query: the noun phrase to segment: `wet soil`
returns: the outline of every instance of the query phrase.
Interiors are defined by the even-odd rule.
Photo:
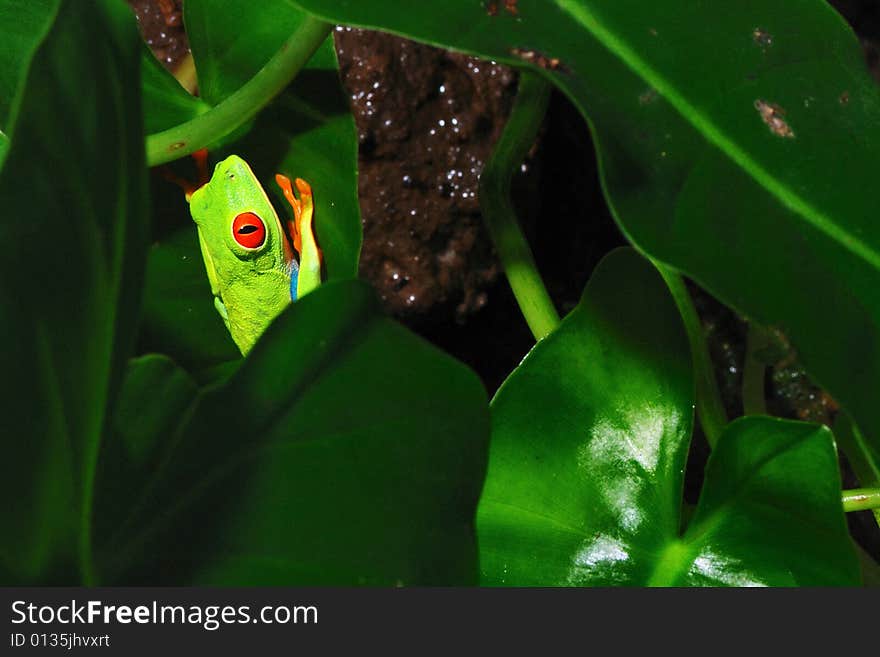
[[[182,0],[127,0],[134,10],[138,21],[138,26],[145,41],[150,47],[157,59],[168,69],[173,71],[183,58],[189,51],[189,44],[184,30],[182,14]]]
[[[360,139],[359,186],[365,245],[361,261],[361,275],[374,283],[387,310],[396,316],[423,323],[451,315],[461,323],[486,305],[487,291],[497,279],[500,271],[481,218],[477,192],[480,171],[503,127],[515,92],[516,76],[506,67],[374,32],[339,27],[335,35],[343,84],[348,91]]]

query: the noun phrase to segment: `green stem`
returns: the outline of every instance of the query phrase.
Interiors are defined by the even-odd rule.
[[[844,490],[842,494],[842,500],[845,513],[846,512],[880,509],[880,488],[862,488],[858,489]]]
[[[482,172],[479,191],[482,212],[508,280],[521,311],[536,340],[540,340],[554,330],[560,323],[560,318],[539,274],[533,255],[520,227],[510,199],[510,189],[513,176],[534,142],[546,111],[550,94],[550,84],[534,73],[521,71],[518,90],[511,113],[504,130]]]
[[[743,407],[744,415],[767,415],[764,382],[766,366],[756,354],[767,347],[768,339],[765,331],[754,323],[749,322],[747,335],[745,360],[744,364],[742,385]]]
[[[838,416],[833,428],[833,432],[837,441],[838,445],[846,456],[859,482],[865,489],[874,490],[880,490],[880,461],[877,454],[871,447],[866,437],[847,413],[841,412]],[[880,527],[880,507],[874,507],[873,512],[875,519]]]
[[[227,135],[250,119],[288,85],[330,33],[332,25],[307,16],[277,52],[258,73],[234,93],[207,112],[191,120],[164,131],[147,136],[146,141],[147,161],[149,166],[159,165],[187,155]]]
[[[720,394],[702,325],[684,281],[680,275],[664,265],[652,260],[668,287],[681,314],[690,344],[695,375],[696,393],[696,408],[703,431],[710,446],[714,448],[728,420]]]

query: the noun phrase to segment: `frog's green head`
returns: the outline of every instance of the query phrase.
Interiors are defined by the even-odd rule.
[[[234,277],[237,272],[263,271],[285,267],[292,260],[291,249],[277,214],[248,164],[238,156],[233,155],[217,164],[209,182],[194,192],[190,199],[191,214],[197,226],[201,248],[213,284],[218,274],[223,278]]]

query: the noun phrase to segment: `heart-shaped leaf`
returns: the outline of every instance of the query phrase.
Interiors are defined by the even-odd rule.
[[[790,337],[809,372],[849,410],[875,447],[880,443],[880,417],[875,399],[880,370],[880,228],[880,188],[875,183],[875,163],[880,160],[880,92],[866,67],[859,42],[838,14],[821,0],[741,0],[730,2],[614,0],[519,0],[515,3],[462,0],[422,4],[416,9],[402,0],[295,0],[298,4],[326,20],[386,30],[509,63],[531,66],[549,77],[589,118],[612,211],[626,234],[654,257],[686,272],[730,305],[763,324],[780,328]]]
[[[669,544],[656,563],[649,583],[657,585],[764,586],[852,586],[860,583],[860,570],[842,511],[836,449],[831,432],[824,426],[760,417],[745,417],[727,427],[710,459],[698,507],[683,537]]]
[[[760,418],[748,418],[728,426],[711,458],[697,511],[683,536],[680,532],[683,476],[691,432],[693,399],[689,352],[675,305],[659,274],[635,252],[625,249],[610,254],[597,268],[578,307],[565,319],[559,329],[539,343],[502,386],[492,404],[493,428],[488,475],[477,516],[483,583],[510,585],[817,585],[858,583],[858,570],[843,517],[835,451],[830,432],[817,426]]]
[[[140,48],[133,17],[123,4],[110,0],[83,3],[63,0],[53,3],[52,23],[28,65],[26,84],[11,110],[11,145],[0,176],[0,199],[3,203],[0,236],[10,247],[0,261],[0,340],[4,345],[0,361],[0,435],[5,443],[0,472],[0,496],[7,501],[0,512],[0,563],[21,582],[71,581],[77,571],[88,582],[90,566],[91,501],[96,460],[114,390],[121,377],[134,335],[144,261],[147,197],[139,84]],[[12,3],[25,19],[38,3]],[[3,14],[4,22],[16,23],[17,12]]]
[[[144,497],[123,486],[102,491],[101,499],[131,512],[101,552],[105,580],[114,583],[258,585],[313,584],[432,584],[475,583],[477,574],[473,519],[485,468],[489,421],[484,389],[471,371],[382,315],[367,285],[350,281],[327,283],[288,308],[266,332],[227,384],[205,391],[175,433],[168,437],[164,454]]]

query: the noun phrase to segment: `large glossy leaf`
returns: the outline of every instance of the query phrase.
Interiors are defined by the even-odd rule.
[[[876,219],[880,198],[873,167],[880,158],[880,93],[866,69],[858,41],[840,17],[823,0],[740,0],[736,2],[608,0],[520,0],[514,4],[461,0],[420,4],[417,10],[402,0],[296,0],[297,4],[329,20],[383,29],[502,61],[533,66],[554,81],[588,117],[598,146],[603,180],[614,214],[629,238],[653,256],[688,273],[728,303],[762,323],[784,329],[814,377],[849,409],[875,446],[880,440],[880,415],[876,401],[880,364],[880,223]]]
[[[842,511],[837,456],[831,432],[825,426],[760,417],[747,417],[736,421],[725,430],[707,466],[706,479],[697,509],[683,537],[669,544],[657,563],[650,583],[666,585],[747,585],[802,586],[857,585],[860,580],[860,570]]]
[[[290,307],[270,327],[228,383],[205,392],[177,431],[165,440],[166,451],[141,502],[125,487],[102,491],[102,499],[131,512],[101,552],[106,582],[186,583],[235,585],[475,583],[477,573],[473,518],[485,468],[489,423],[485,392],[473,373],[382,315],[367,285],[351,281],[328,283]]]
[[[128,8],[113,0],[84,3],[68,0],[58,2],[52,24],[30,63],[25,87],[12,107],[11,146],[0,176],[0,239],[12,246],[0,261],[0,341],[0,432],[4,453],[0,466],[0,525],[0,562],[22,582],[67,581],[78,571],[88,579],[90,507],[95,461],[109,406],[133,339],[145,253],[146,184],[139,89],[139,39]],[[32,3],[16,3],[26,13]]]
[[[693,396],[688,347],[674,303],[657,272],[632,250],[619,250],[606,257],[592,277],[579,305],[548,338],[539,343],[502,386],[492,404],[493,428],[488,475],[477,516],[483,583],[495,585],[793,585],[852,584],[858,582],[858,569],[843,519],[835,450],[829,431],[809,425],[751,417],[727,428],[709,462],[705,486],[696,513],[685,533],[681,534],[682,483],[692,424]]]

